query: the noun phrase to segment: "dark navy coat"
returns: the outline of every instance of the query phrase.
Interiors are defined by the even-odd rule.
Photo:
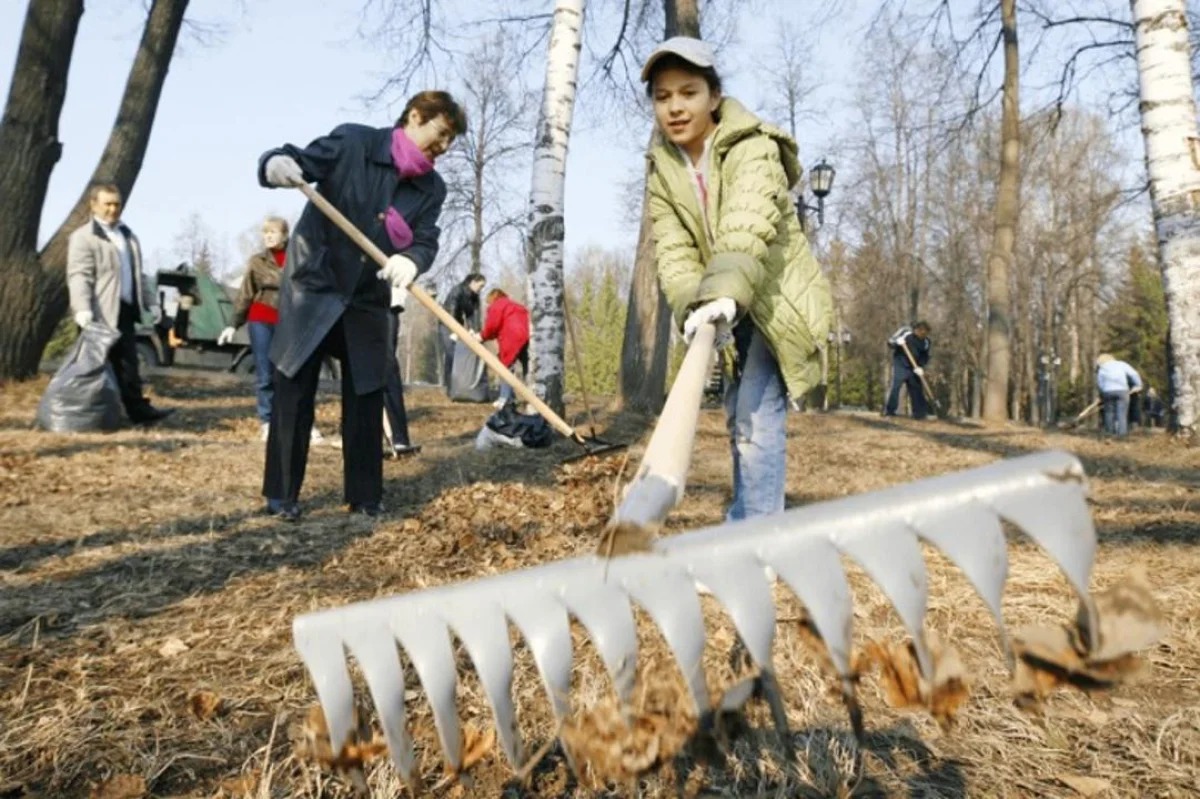
[[[391,286],[377,277],[379,267],[317,208],[308,203],[290,238],[279,298],[279,320],[271,346],[271,362],[291,378],[314,353],[340,318],[343,322],[349,368],[355,392],[360,395],[383,389],[390,350],[387,333]],[[288,155],[297,161],[307,182],[316,183],[316,188],[387,255],[397,254],[386,232],[384,220],[387,207],[394,207],[408,223],[414,233],[413,244],[404,252],[423,274],[432,266],[438,251],[440,230],[437,223],[446,194],[445,182],[437,172],[401,181],[391,159],[392,128],[376,128],[346,123],[302,149],[290,144],[267,152],[259,159],[258,182],[266,187],[265,164],[273,155]]]

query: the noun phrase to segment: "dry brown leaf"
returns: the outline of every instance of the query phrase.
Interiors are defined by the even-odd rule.
[[[159,649],[158,652],[164,658],[172,658],[181,654],[189,650],[189,648],[183,641],[175,637],[166,640]]]
[[[597,554],[607,558],[638,552],[650,552],[653,548],[654,534],[650,531],[635,524],[622,523],[610,527],[606,530],[598,549]]]
[[[188,704],[189,709],[193,716],[200,720],[205,721],[210,719],[222,712],[223,708],[223,700],[216,694],[210,691],[200,691],[189,697]]]
[[[90,793],[90,799],[141,799],[149,793],[144,777],[137,775],[115,775],[93,787]]]
[[[872,666],[878,666],[885,700],[890,706],[898,709],[926,707],[943,729],[949,728],[957,718],[958,710],[969,696],[969,683],[961,657],[955,648],[943,645],[932,630],[927,637],[927,645],[934,662],[934,677],[932,685],[921,675],[914,645],[910,639],[904,642],[883,642],[869,641],[861,654],[855,658],[855,671],[868,670]]]
[[[361,773],[362,765],[387,752],[387,746],[381,736],[372,734],[369,726],[363,723],[356,708],[350,736],[337,755],[333,753],[329,731],[324,714],[320,705],[312,707],[301,725],[301,739],[298,743],[297,754],[302,757],[339,771]]]
[[[1081,603],[1077,613],[1076,622],[1081,640],[1092,644],[1086,658],[1091,662],[1110,662],[1146,649],[1159,641],[1166,633],[1164,615],[1152,595],[1144,566],[1138,566],[1122,581],[1094,595],[1099,625],[1098,642],[1092,639],[1086,607]]]
[[[1076,631],[1063,626],[1053,627],[1030,627],[1019,630],[1013,636],[1013,648],[1018,662],[1014,676],[1014,690],[1020,703],[1035,703],[1058,687],[1071,686],[1087,691],[1112,687],[1137,672],[1142,663],[1134,654],[1125,654],[1108,661],[1086,660],[1080,649],[1081,639]]]
[[[490,754],[496,742],[496,735],[494,727],[488,725],[481,731],[473,724],[468,723],[463,726],[462,762],[460,773],[467,771]]]
[[[1098,796],[1112,788],[1111,784],[1108,780],[1080,775],[1064,775],[1056,775],[1056,779],[1066,785],[1078,794],[1088,799]]]

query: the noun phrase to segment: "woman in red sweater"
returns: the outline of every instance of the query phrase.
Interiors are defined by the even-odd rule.
[[[498,358],[510,370],[515,362],[520,362],[522,381],[526,378],[528,372],[530,328],[528,309],[509,298],[503,290],[496,288],[487,293],[488,309],[483,328],[479,335],[480,341],[498,340]],[[501,408],[514,398],[514,391],[506,383],[502,383],[496,406]]]
[[[268,217],[262,224],[263,250],[250,257],[234,302],[234,316],[232,325],[224,329],[218,339],[218,346],[231,343],[238,326],[246,325],[255,365],[257,396],[257,414],[261,423],[261,439],[267,441],[273,395],[273,373],[269,352],[279,314],[277,309],[280,280],[285,263],[289,229],[287,221],[279,217]],[[314,426],[311,439],[319,442],[323,437]]]

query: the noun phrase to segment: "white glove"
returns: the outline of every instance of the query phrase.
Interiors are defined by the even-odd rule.
[[[282,187],[295,187],[304,183],[303,173],[298,163],[292,157],[285,155],[276,155],[268,159],[265,165],[264,172],[267,182],[273,186]]]
[[[231,326],[227,326],[222,330],[217,339],[217,346],[224,346],[230,344],[236,332],[235,328]]]
[[[406,289],[416,278],[418,271],[416,264],[406,256],[397,254],[389,257],[384,267],[376,275],[381,280],[385,280],[391,283],[393,287]]]
[[[450,335],[450,339],[453,343],[458,341],[458,337],[456,334],[452,333]]]
[[[73,318],[76,324],[81,328],[85,327],[93,321],[93,315],[91,311],[81,311],[74,314]]]
[[[697,331],[703,324],[711,324],[718,325],[723,322],[728,325],[734,321],[737,311],[736,303],[732,298],[724,297],[706,303],[695,309],[685,320],[683,331],[685,341],[689,344]]]
[[[914,368],[915,374],[919,376],[923,376],[924,375],[924,371],[922,367],[918,366]]]
[[[471,335],[476,341],[481,342],[483,341],[482,337],[480,332],[476,331],[472,331]]]

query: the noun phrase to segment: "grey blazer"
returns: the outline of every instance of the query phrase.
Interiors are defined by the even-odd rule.
[[[106,234],[101,226],[94,219],[72,232],[68,241],[67,279],[72,314],[90,310],[96,320],[104,323],[117,330],[121,296],[121,262],[119,250]],[[139,317],[144,309],[142,291],[142,252],[137,238],[125,224],[117,223],[128,242],[132,259],[134,283],[134,298]]]

